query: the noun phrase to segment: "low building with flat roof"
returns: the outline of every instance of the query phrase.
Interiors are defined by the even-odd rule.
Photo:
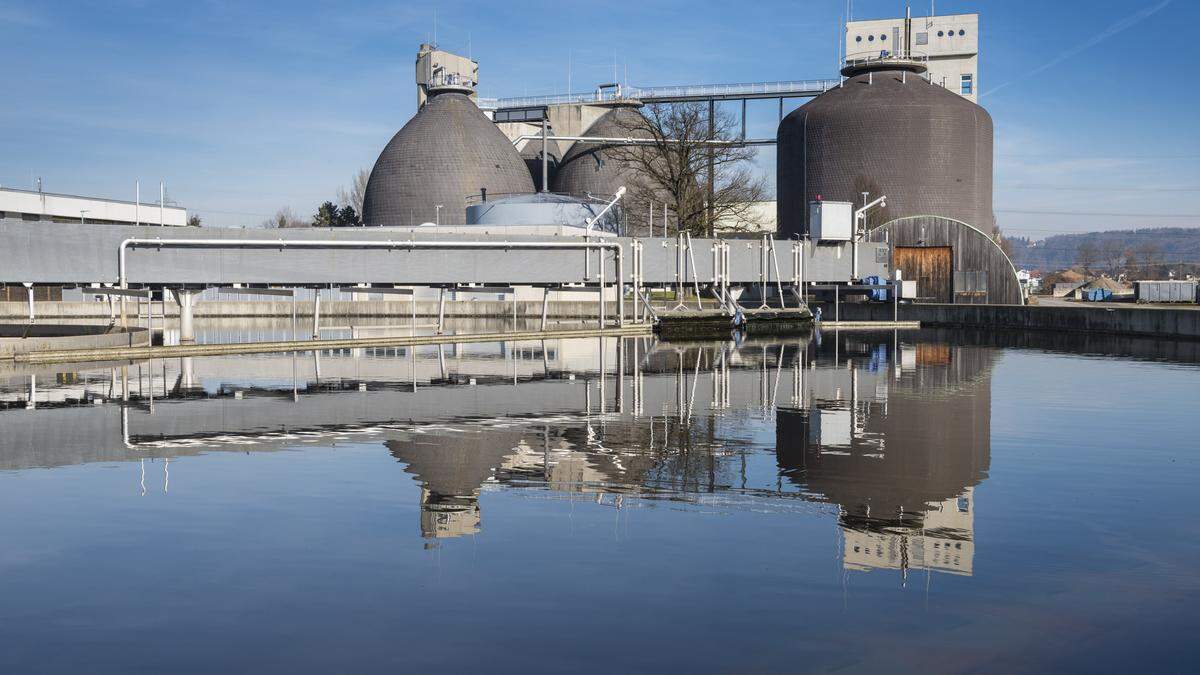
[[[142,225],[185,226],[187,222],[187,209],[174,205],[116,200],[0,187],[0,219],[11,219],[35,222],[39,221]]]

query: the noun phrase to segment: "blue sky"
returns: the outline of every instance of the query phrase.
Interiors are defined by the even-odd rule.
[[[691,0],[450,2],[6,2],[0,0],[0,54],[5,65],[5,94],[0,105],[0,184],[28,189],[40,175],[47,190],[131,199],[138,177],[149,194],[164,177],[171,197],[215,226],[254,226],[283,205],[308,215],[361,168],[370,168],[381,148],[415,110],[412,64],[417,44],[432,35],[436,7],[438,44],[479,59],[484,97],[564,92],[570,58],[575,91],[612,78],[613,70],[634,85],[743,82],[833,77],[844,0],[728,3]],[[996,124],[996,210],[1005,233],[1041,237],[1060,232],[1168,225],[1200,227],[1200,100],[1189,50],[1200,22],[1200,3],[1190,0],[941,1],[937,13],[979,11],[982,16],[981,91]],[[855,18],[879,18],[903,12],[901,0],[856,0]],[[776,110],[770,101],[751,106],[752,135],[773,135]],[[916,2],[914,14],[927,14],[929,3]],[[773,149],[759,159],[773,167]]]

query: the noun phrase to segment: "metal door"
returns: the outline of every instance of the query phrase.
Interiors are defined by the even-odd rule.
[[[894,250],[894,268],[901,271],[903,279],[916,281],[918,300],[923,302],[952,303],[952,262],[951,247],[903,247],[897,246]]]

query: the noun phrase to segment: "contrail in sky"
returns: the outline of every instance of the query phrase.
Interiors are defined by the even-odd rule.
[[[1157,4],[1143,9],[1121,20],[1082,43],[1062,53],[1019,78],[1005,82],[985,92],[981,96],[986,96],[1017,82],[1042,72],[1060,63],[1137,24],[1165,8],[1173,0],[1163,0]]]

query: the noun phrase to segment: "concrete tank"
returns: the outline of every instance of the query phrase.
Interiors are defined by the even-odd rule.
[[[525,163],[506,137],[463,92],[452,90],[431,90],[431,98],[385,147],[374,166],[365,191],[363,214],[365,224],[375,226],[410,226],[432,221],[448,225],[465,224],[467,197],[480,194],[484,188],[491,195],[534,192],[534,186]]]
[[[560,163],[553,182],[552,190],[557,193],[586,197],[606,198],[613,196],[622,185],[632,190],[636,179],[633,169],[624,162],[614,157],[614,146],[594,143],[577,142],[572,145]],[[636,131],[642,124],[636,105],[620,105],[607,112],[597,120],[584,132],[583,136],[608,138],[649,137],[649,133]]]
[[[829,90],[785,117],[779,125],[777,163],[777,212],[780,237],[809,233],[808,203],[818,198],[863,204],[862,192],[887,196],[887,208],[872,211],[866,224],[873,226],[907,216],[938,216],[963,221],[987,233],[992,231],[992,170],[993,130],[991,116],[978,105],[923,78],[924,65],[909,60],[883,59],[850,67],[843,71],[848,77],[841,87]]]
[[[543,187],[543,164],[542,160],[543,141],[539,138],[525,141],[519,153],[527,167],[533,182],[537,189],[548,189],[553,183],[562,155],[558,141],[549,140],[545,143],[547,162],[546,161],[547,184]],[[547,129],[547,136],[554,136],[553,129]]]
[[[604,209],[607,204],[602,201],[548,193],[537,193],[511,196],[485,202],[475,203],[467,207],[467,224],[474,225],[512,226],[517,225],[554,225],[586,229],[588,220],[597,217]],[[619,224],[614,210],[610,210],[595,224],[594,229],[599,231],[617,233]]]

